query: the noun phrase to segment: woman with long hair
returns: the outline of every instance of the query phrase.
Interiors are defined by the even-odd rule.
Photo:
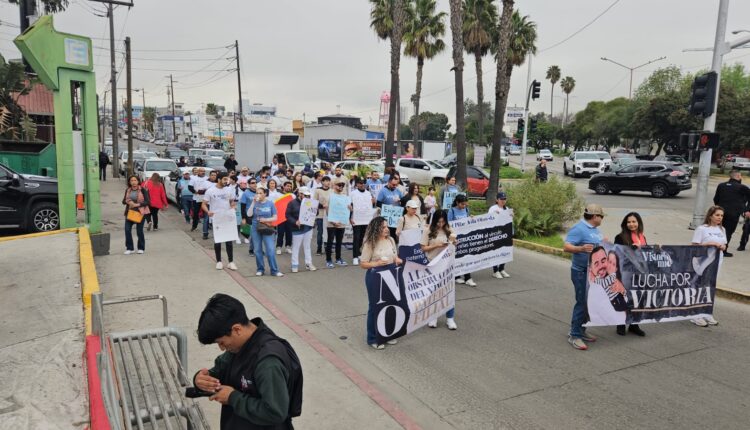
[[[424,198],[420,194],[419,186],[413,182],[409,184],[406,195],[401,199],[400,204],[402,207],[406,208],[407,203],[410,201],[414,201],[418,204],[416,213],[418,216],[422,216],[426,214],[426,211],[424,203]]]
[[[148,190],[140,186],[138,177],[134,175],[128,176],[128,187],[125,191],[122,203],[126,205],[125,212],[126,219],[124,227],[125,231],[126,247],[125,256],[134,253],[132,230],[133,225],[135,225],[137,234],[138,241],[137,245],[138,249],[137,253],[142,255],[145,251],[145,238],[143,228],[145,216],[149,214],[149,203],[150,203]],[[130,211],[139,212],[137,213],[143,217],[140,222],[132,221],[128,216]]]
[[[360,258],[360,267],[364,269],[368,270],[394,263],[398,265],[402,264],[402,260],[398,256],[396,244],[391,236],[386,219],[383,217],[379,216],[372,219],[366,230]],[[384,349],[385,345],[377,343],[376,328],[375,302],[369,299],[366,324],[367,340],[368,345],[378,350]],[[377,296],[377,292],[372,292],[368,290],[368,299]],[[394,339],[387,342],[390,346],[398,342]]]
[[[276,179],[269,179],[267,185],[267,197],[272,203],[278,198],[282,197],[282,193],[279,190],[278,184]]]
[[[299,188],[306,186],[306,182],[304,181],[302,172],[298,172],[293,175],[292,183],[293,185],[293,192],[295,192],[296,193]]]
[[[451,243],[455,244],[456,240],[456,236],[452,231],[448,222],[447,212],[439,208],[432,216],[432,221],[429,227],[424,230],[421,242],[421,248],[429,260],[431,260],[436,257]],[[455,309],[453,308],[446,313],[448,330],[456,330],[457,326],[454,319]],[[427,325],[432,328],[437,328],[437,318],[433,318]]]
[[[154,231],[158,230],[159,221],[158,214],[160,210],[166,210],[168,207],[168,202],[166,196],[166,191],[161,177],[158,172],[154,172],[149,179],[145,181],[142,185],[148,191],[150,199],[149,208],[150,213],[144,218],[147,222],[147,230],[151,231],[153,226]]]
[[[698,246],[714,247],[718,249],[719,253],[719,270],[721,269],[721,265],[723,258],[723,252],[727,250],[727,235],[722,223],[724,216],[724,209],[720,206],[713,205],[707,211],[703,225],[697,227],[692,238],[692,244]],[[711,315],[697,318],[690,320],[695,324],[701,327],[705,327],[709,325],[717,325],[718,321]]]
[[[262,187],[257,187],[255,196],[250,206],[247,211],[247,216],[252,218],[251,232],[257,269],[256,276],[263,276],[265,272],[264,261],[264,253],[267,258],[270,267],[271,275],[279,277],[283,276],[278,267],[274,251],[275,243],[275,231],[273,224],[277,219],[277,211],[275,206],[271,200],[267,197],[267,190]]]
[[[636,212],[631,212],[626,214],[621,223],[621,231],[614,239],[614,244],[624,245],[639,248],[647,245],[647,241],[644,234],[644,225],[640,214]],[[638,324],[631,324],[628,328],[625,324],[616,326],[617,335],[626,336],[626,330],[638,336],[645,336],[645,332],[640,328]]]

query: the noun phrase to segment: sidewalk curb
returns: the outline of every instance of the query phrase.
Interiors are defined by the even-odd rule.
[[[514,239],[514,245],[537,252],[544,254],[551,255],[567,259],[571,259],[571,255],[558,248],[552,247],[518,239]],[[717,296],[747,304],[750,304],[750,294],[732,289],[719,286],[717,286],[716,291]]]

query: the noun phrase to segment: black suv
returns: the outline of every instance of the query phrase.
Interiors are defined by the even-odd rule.
[[[653,197],[660,198],[678,195],[681,191],[690,189],[692,185],[689,176],[682,166],[668,162],[644,161],[636,161],[617,170],[594,175],[589,181],[588,188],[599,194],[605,194],[609,192],[617,194],[623,191],[641,191],[650,192]]]
[[[58,183],[56,178],[21,174],[0,163],[0,228],[18,228],[33,232],[56,230],[60,225],[60,220],[58,204]]]

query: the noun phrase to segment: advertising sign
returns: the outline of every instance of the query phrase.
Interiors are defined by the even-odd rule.
[[[347,140],[344,142],[343,159],[346,160],[379,160],[383,155],[383,140]]]
[[[324,161],[333,162],[340,161],[342,158],[342,141],[339,139],[319,139],[318,142],[318,158]]]

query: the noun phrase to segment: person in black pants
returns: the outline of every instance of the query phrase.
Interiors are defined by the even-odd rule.
[[[100,181],[106,181],[106,167],[110,164],[109,157],[104,151],[100,151],[99,156],[99,173]]]
[[[341,253],[343,238],[346,226],[344,224],[328,222],[327,225],[327,239],[325,247],[326,261],[326,267],[330,269],[335,267],[332,258],[333,241],[335,240],[335,247],[336,265],[345,266],[348,264],[341,258]],[[336,194],[343,195],[344,186],[344,182],[340,182],[335,185],[334,193]]]
[[[626,214],[621,223],[621,231],[614,239],[614,244],[630,246],[635,249],[648,245],[644,233],[644,228],[641,216],[636,212],[631,212]],[[627,329],[628,331],[638,336],[645,336],[645,332],[640,328],[638,324],[631,324]],[[626,324],[617,326],[617,335],[626,336]]]
[[[365,234],[368,224],[356,225],[353,215],[356,210],[361,207],[368,208],[372,208],[375,200],[370,193],[365,187],[365,181],[361,178],[357,178],[355,181],[355,188],[351,194],[353,210],[352,211],[352,218],[351,222],[353,231],[353,264],[358,265]],[[362,220],[357,221],[362,222]]]
[[[750,210],[748,210],[748,200],[750,200],[750,188],[741,183],[741,173],[737,170],[730,171],[730,179],[726,182],[722,183],[717,186],[713,201],[715,205],[720,206],[724,209],[724,216],[722,224],[726,232],[727,242],[727,246],[724,252],[724,257],[731,257],[734,255],[728,251],[731,238],[738,224],[740,215],[750,217]],[[745,248],[741,244],[740,248]]]

